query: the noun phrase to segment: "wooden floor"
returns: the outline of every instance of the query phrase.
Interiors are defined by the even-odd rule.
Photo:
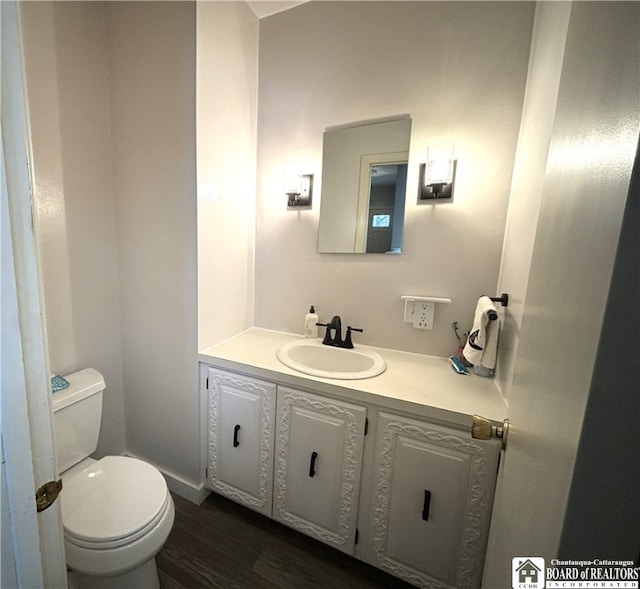
[[[358,588],[385,589],[415,589],[409,585],[353,558],[215,494],[211,494],[202,505],[197,506],[174,494],[176,513],[174,526],[167,542],[156,558],[162,589],[207,588],[234,589],[301,589],[310,588],[353,589]]]

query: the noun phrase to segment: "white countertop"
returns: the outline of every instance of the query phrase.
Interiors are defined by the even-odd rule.
[[[277,359],[276,352],[280,346],[301,336],[257,328],[252,328],[223,342],[200,351],[198,358],[200,362],[286,385],[336,395],[386,408],[415,413],[425,417],[465,426],[470,425],[472,415],[477,414],[496,422],[500,422],[507,417],[507,405],[491,378],[484,378],[471,374],[462,376],[454,372],[449,364],[448,359],[380,348],[373,348],[386,360],[387,368],[381,375],[372,378],[356,380],[342,380],[322,378],[305,375],[287,367]]]

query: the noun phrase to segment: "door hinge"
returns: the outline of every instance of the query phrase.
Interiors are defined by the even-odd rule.
[[[209,390],[209,379],[207,376],[206,381],[206,390]]]
[[[358,544],[359,538],[359,532],[358,528],[356,528],[355,533],[355,539],[354,544]]]
[[[51,506],[56,500],[62,488],[62,480],[55,480],[45,483],[36,490],[35,497],[37,512],[42,512]]]
[[[477,415],[473,415],[471,434],[472,438],[476,439],[487,440],[494,438],[500,439],[502,442],[502,450],[506,450],[507,441],[510,425],[510,423],[508,419],[503,420],[502,425],[495,425],[489,420],[483,417]]]
[[[364,431],[364,435],[365,437],[368,433],[368,429],[369,425],[368,418],[365,417]]]

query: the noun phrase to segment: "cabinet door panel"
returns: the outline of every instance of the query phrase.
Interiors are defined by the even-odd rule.
[[[372,549],[374,564],[421,587],[434,589],[479,587],[493,496],[499,447],[494,441],[480,442],[456,430],[385,413],[379,413],[376,440],[377,461],[374,465],[374,501]]]
[[[429,570],[436,577],[451,581],[454,577],[462,530],[462,512],[459,506],[464,503],[467,491],[469,463],[469,456],[439,448],[433,445],[398,435],[390,484],[390,494],[394,499],[388,510],[387,546],[386,556],[412,568]],[[424,550],[425,545],[432,547],[428,552]]]
[[[273,454],[273,427],[276,385],[209,368],[209,454],[207,486],[216,491],[267,515],[271,515]]]
[[[287,509],[290,513],[330,530],[337,529],[341,496],[339,492],[342,476],[341,446],[344,442],[346,425],[344,420],[312,412],[293,406],[290,417],[290,444],[288,450],[288,468]],[[308,499],[312,496],[316,497],[312,502]]]
[[[276,468],[274,518],[345,552],[353,553],[366,408],[306,393],[285,387],[279,387],[276,445]]]

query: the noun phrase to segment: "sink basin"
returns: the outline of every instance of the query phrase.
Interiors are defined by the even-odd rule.
[[[305,374],[326,378],[352,380],[370,378],[381,374],[386,368],[386,364],[383,358],[375,351],[368,348],[358,347],[351,349],[345,349],[324,345],[318,340],[303,339],[305,340],[295,340],[281,346],[277,352],[277,359],[290,368]]]

